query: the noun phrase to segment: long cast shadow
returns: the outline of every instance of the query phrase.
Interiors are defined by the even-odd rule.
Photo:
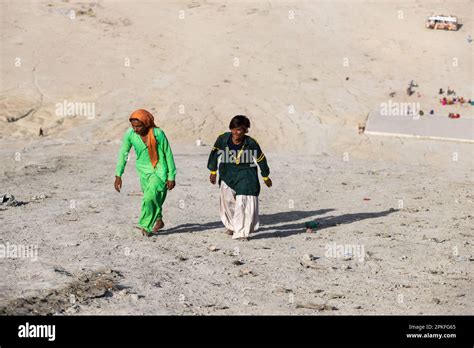
[[[334,209],[319,209],[321,210],[305,211],[286,211],[277,213],[269,214],[263,214],[259,216],[259,220],[262,225],[276,224],[298,220],[305,219],[319,215],[323,215],[329,212],[334,211]]]
[[[213,221],[215,222],[203,223],[187,223],[183,224],[167,229],[158,232],[157,235],[164,235],[176,233],[186,233],[197,232],[214,229],[223,226],[222,222],[220,221]]]
[[[325,214],[334,210],[335,209],[319,209],[321,210],[307,211],[294,211],[282,212],[271,214],[264,214],[259,217],[260,223],[265,225],[270,224],[276,224],[309,218]],[[210,222],[202,224],[200,223],[186,223],[158,232],[157,235],[165,235],[175,233],[182,233],[199,232],[201,231],[219,228],[224,228],[223,222],[219,221]],[[297,225],[301,226],[301,223]]]
[[[338,216],[332,216],[322,217],[316,220],[320,224],[316,230],[317,232],[323,229],[338,225],[347,224],[362,220],[376,218],[388,215],[399,210],[397,210],[392,208],[388,210],[379,212],[362,213],[346,214]],[[259,229],[255,235],[251,237],[252,239],[273,238],[287,237],[296,234],[305,233],[304,223],[295,223],[278,226],[266,226]],[[275,232],[267,232],[259,233],[262,231],[270,231],[270,230]]]

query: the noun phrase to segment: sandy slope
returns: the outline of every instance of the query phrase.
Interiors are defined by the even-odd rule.
[[[398,314],[472,314],[472,205],[472,170],[461,171],[441,170],[428,166],[394,165],[388,162],[345,161],[325,156],[288,156],[268,153],[275,186],[264,190],[260,198],[262,228],[248,243],[232,241],[223,231],[217,209],[217,188],[208,184],[205,166],[208,148],[175,148],[179,175],[176,190],[170,192],[164,211],[167,228],[162,235],[148,239],[141,236],[133,226],[139,215],[140,198],[138,182],[132,166],[128,167],[124,179],[124,189],[121,194],[113,193],[110,169],[114,164],[117,145],[97,144],[67,145],[46,141],[25,147],[23,161],[16,162],[10,158],[9,151],[1,152],[1,161],[9,166],[0,174],[4,189],[16,193],[19,200],[28,202],[32,194],[45,194],[48,198],[1,211],[2,243],[38,244],[38,261],[6,259],[1,264],[4,280],[0,289],[3,307],[9,299],[36,294],[41,290],[65,287],[85,270],[115,269],[125,275],[119,284],[129,288],[114,292],[112,297],[65,306],[69,313],[97,314],[154,313],[278,314],[318,313],[317,309],[305,309],[298,306],[329,305],[322,313]],[[364,245],[365,261],[326,256],[326,245]],[[322,224],[315,234],[304,233],[304,223],[315,219]],[[313,268],[305,268],[300,262],[305,253],[318,257]],[[54,268],[70,272],[71,277],[58,272]],[[403,208],[399,210],[399,199],[403,200]],[[211,244],[220,250],[209,251]]]
[[[39,247],[38,262],[6,258],[1,261],[0,309],[13,308],[10,300],[26,296],[45,296],[53,288],[64,289],[84,272],[110,268],[122,273],[121,285],[130,287],[112,291],[114,295],[63,306],[67,313],[121,314],[126,313],[307,314],[472,313],[472,186],[474,153],[472,145],[408,139],[370,137],[357,134],[357,125],[394,90],[394,101],[420,101],[422,108],[473,116],[469,108],[438,107],[437,89],[451,87],[467,98],[472,98],[472,46],[465,41],[472,28],[472,2],[375,2],[284,1],[223,3],[219,1],[173,2],[3,2],[0,29],[1,54],[0,77],[0,193],[8,192],[28,204],[0,209],[0,243],[33,244]],[[222,233],[217,210],[217,189],[208,184],[205,165],[209,148],[192,146],[199,137],[208,145],[225,129],[231,116],[241,113],[251,116],[251,132],[267,153],[275,186],[261,194],[262,230],[248,243],[235,243]],[[131,166],[127,169],[123,194],[113,192],[112,181],[119,140],[127,125],[127,114],[141,106],[153,111],[174,147],[179,172],[177,189],[169,194],[165,209],[167,229],[163,235],[147,240],[139,236],[133,226],[139,215],[139,184]],[[437,32],[423,29],[424,18],[431,13],[459,14],[465,25],[459,32]],[[326,245],[364,245],[365,262],[324,256]],[[94,103],[95,117],[56,115],[56,104],[64,101]],[[303,223],[316,219],[323,225],[316,234],[304,234]],[[416,80],[421,97],[405,97],[408,81]],[[306,268],[300,263],[305,253],[320,257]],[[45,130],[46,138],[36,137],[40,126]],[[31,202],[31,197],[43,194],[48,197]],[[74,21],[68,17],[71,8],[77,12]],[[28,114],[14,123],[6,119]],[[207,250],[212,244],[220,250]]]
[[[126,1],[89,3],[63,2],[26,2],[3,2],[2,41],[2,123],[7,115],[20,115],[33,108],[33,114],[1,130],[4,135],[36,135],[41,125],[53,136],[92,139],[106,135],[116,137],[126,128],[126,117],[134,109],[145,106],[155,113],[159,123],[180,142],[189,144],[200,138],[209,143],[235,113],[248,114],[254,122],[253,133],[265,145],[275,146],[280,149],[320,153],[335,149],[338,153],[348,151],[355,145],[363,150],[379,144],[380,140],[368,140],[357,135],[357,124],[365,121],[369,111],[388,101],[390,92],[396,91],[395,101],[406,101],[405,90],[410,80],[416,80],[422,98],[412,97],[407,101],[420,102],[423,109],[440,108],[437,103],[439,87],[452,88],[469,99],[472,93],[472,48],[465,39],[472,30],[472,2],[350,2],[237,2],[232,4],[216,1],[179,3],[131,2]],[[457,13],[464,23],[462,30],[455,32],[430,31],[424,28],[425,17],[432,12]],[[57,116],[55,105],[64,101],[96,103],[96,118]],[[71,10],[77,11],[75,19],[67,17]],[[17,57],[21,59],[21,67],[13,65]],[[463,109],[464,117],[473,113]],[[184,19],[179,19],[180,11],[184,12]],[[453,66],[453,58],[457,58],[457,66]],[[291,10],[295,19],[289,19]],[[348,66],[342,65],[347,57]]]

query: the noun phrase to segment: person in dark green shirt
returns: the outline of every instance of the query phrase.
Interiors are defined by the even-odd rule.
[[[241,114],[233,117],[229,125],[230,131],[222,134],[218,137],[210,153],[207,167],[210,171],[210,184],[216,184],[217,178],[217,172],[219,172],[220,200],[220,215],[227,232],[234,239],[248,240],[250,234],[257,230],[259,226],[258,209],[258,198],[260,191],[260,185],[257,168],[259,166],[265,185],[271,188],[272,182],[269,176],[270,172],[265,155],[256,140],[247,135],[250,124],[249,119]]]

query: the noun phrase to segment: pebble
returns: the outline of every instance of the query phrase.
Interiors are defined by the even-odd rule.
[[[304,254],[302,258],[301,259],[300,264],[306,268],[321,269],[323,269],[323,267],[319,265],[315,262],[315,261],[320,258],[314,256],[310,254]]]
[[[256,275],[252,270],[245,268],[244,269],[240,269],[239,272],[238,276],[241,277],[245,275],[251,275],[256,276]]]
[[[273,291],[280,293],[289,293],[293,292],[292,289],[282,287],[278,287]]]
[[[220,249],[214,245],[209,245],[207,249],[212,252],[218,251]]]

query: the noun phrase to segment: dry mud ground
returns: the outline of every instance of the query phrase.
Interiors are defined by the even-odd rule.
[[[21,146],[3,140],[0,152],[2,191],[12,193],[23,205],[3,207],[0,213],[0,244],[37,245],[37,259],[4,258],[1,263],[0,311],[6,313],[151,314],[472,314],[473,207],[472,168],[463,160],[443,169],[433,166],[338,158],[333,156],[310,156],[267,152],[274,186],[269,189],[263,186],[260,198],[261,228],[248,243],[234,241],[224,234],[218,213],[218,189],[208,183],[206,164],[209,147],[175,146],[174,151],[178,170],[177,187],[169,193],[164,209],[165,231],[151,238],[142,237],[134,227],[140,212],[139,184],[135,173],[133,153],[124,176],[124,187],[120,195],[113,190],[113,171],[118,148],[116,143],[67,143],[45,138]],[[327,247],[357,245],[364,253],[328,254]],[[321,226],[313,233],[305,233],[304,222],[317,220]],[[21,159],[12,155],[21,147]]]

